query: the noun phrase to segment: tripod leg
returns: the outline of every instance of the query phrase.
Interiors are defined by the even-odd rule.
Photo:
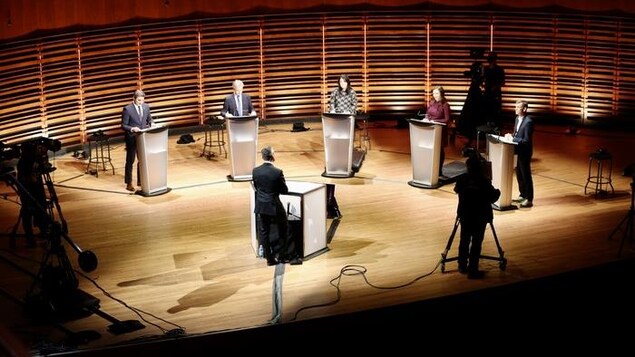
[[[633,216],[635,213],[635,211],[631,210],[624,218],[609,237],[609,240],[615,232],[616,232],[618,228],[621,228],[622,224],[626,223],[624,230],[624,234],[620,243],[620,247],[618,251],[618,257],[620,257],[623,249],[624,243],[628,237],[630,243],[634,242],[633,241]]]
[[[454,226],[452,232],[446,245],[446,247],[444,251],[441,255],[442,255],[441,263],[440,264],[441,268],[441,272],[445,272],[445,264],[446,262],[458,259],[459,258],[450,258],[452,259],[447,258],[448,253],[450,250],[457,230],[459,226],[460,221],[458,215],[455,220]]]
[[[442,257],[445,259],[447,255],[447,254],[451,248],[455,235],[459,226],[459,220],[458,216],[455,220],[454,226],[448,241],[446,245],[446,247],[443,253],[442,252]]]
[[[489,222],[489,223],[497,248],[499,255],[499,259],[498,257],[499,263],[499,267],[501,270],[505,270],[506,268],[507,259],[504,256],[504,252],[500,244],[492,221]]]

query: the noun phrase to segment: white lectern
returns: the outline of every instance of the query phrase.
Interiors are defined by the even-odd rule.
[[[168,128],[164,126],[160,126],[143,129],[137,134],[136,139],[137,152],[139,163],[139,171],[141,186],[141,190],[136,193],[145,196],[151,196],[163,194],[169,192],[170,188],[167,187],[168,146]]]
[[[353,158],[354,131],[355,123],[355,116],[350,114],[330,113],[322,113],[322,121],[324,142],[325,160],[325,170],[322,176],[339,178],[348,177],[352,177],[354,174],[352,166]]]
[[[435,188],[439,186],[439,173],[442,127],[444,124],[424,119],[420,120],[416,119],[406,119],[409,123],[411,152],[411,160],[413,171],[413,180],[409,181],[408,184],[415,187],[424,188]]]
[[[258,128],[259,119],[255,116],[247,116],[235,117],[226,117],[227,127],[229,142],[229,151],[231,167],[231,172],[227,177],[229,181],[250,181],[252,178],[252,171],[256,163]]]
[[[327,211],[326,206],[327,201],[326,188],[326,184],[318,183],[295,181],[287,181],[286,183],[289,189],[289,193],[285,195],[280,195],[280,199],[287,211],[289,221],[301,221],[301,238],[295,241],[296,248],[305,259],[322,253],[327,251],[326,222]],[[250,200],[251,214],[251,241],[252,247],[257,255],[259,244],[257,237],[256,216],[253,212],[255,204],[255,192],[252,192]]]
[[[494,209],[502,211],[518,208],[512,204],[512,187],[514,160],[515,143],[511,140],[505,139],[505,137],[491,134],[487,134],[488,149],[488,159],[492,165],[492,185],[501,191],[499,199],[492,205]]]

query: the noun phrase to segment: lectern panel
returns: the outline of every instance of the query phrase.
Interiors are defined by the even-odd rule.
[[[280,199],[288,213],[288,220],[300,220],[302,226],[300,241],[296,241],[296,246],[302,246],[302,257],[304,258],[324,252],[327,248],[326,227],[326,219],[327,213],[326,204],[327,200],[326,191],[326,185],[322,183],[318,183],[295,181],[287,181],[287,185],[289,189],[289,193],[285,195],[280,195]],[[252,191],[250,199],[251,215],[251,242],[254,252],[258,252],[258,245],[256,215],[252,213],[255,205],[254,191]]]
[[[227,127],[229,142],[229,152],[231,167],[231,171],[228,179],[235,181],[248,181],[252,179],[252,171],[256,163],[258,124],[259,122],[257,117],[230,117],[226,119],[227,121]]]
[[[411,160],[413,171],[413,180],[409,182],[410,185],[423,188],[435,188],[439,186],[438,180],[438,176],[440,161],[440,153],[442,125],[409,119],[411,151]]]
[[[354,174],[352,168],[354,132],[354,116],[346,114],[323,113],[322,118],[324,140],[325,160],[325,171],[323,176],[332,177],[350,177]]]
[[[140,194],[146,196],[156,195],[168,192],[167,181],[168,153],[167,148],[168,132],[167,127],[155,127],[142,130],[136,137],[139,162],[139,169],[141,188]]]
[[[488,146],[489,160],[492,166],[492,185],[501,191],[500,197],[492,206],[498,210],[506,210],[516,208],[512,203],[513,166],[515,144],[512,142],[507,142],[500,140],[500,137],[489,134],[488,137]]]

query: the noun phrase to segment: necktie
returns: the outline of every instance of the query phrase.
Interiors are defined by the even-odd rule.
[[[236,96],[237,108],[237,114],[238,116],[242,116],[243,111],[242,110],[242,105],[241,96],[239,95]]]
[[[142,119],[142,113],[141,106],[136,105],[138,106],[136,106],[138,114],[140,119]]]

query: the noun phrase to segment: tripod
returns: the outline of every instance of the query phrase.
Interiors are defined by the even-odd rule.
[[[621,256],[622,249],[625,242],[628,237],[629,242],[633,243],[633,217],[635,214],[634,200],[635,180],[635,174],[633,180],[630,185],[631,187],[631,197],[630,208],[625,216],[615,228],[610,235],[608,239],[611,239],[618,230],[623,230],[624,235],[623,235],[618,252],[618,257]]]
[[[51,229],[51,227],[45,227],[45,221],[55,222],[55,210],[59,217],[63,233],[68,233],[68,228],[67,223],[63,216],[60,206],[49,171],[37,173],[36,185],[38,194],[31,192],[18,180],[7,180],[9,184],[21,198],[21,205],[31,206],[33,211],[39,213],[40,218],[40,229],[43,230]],[[15,242],[20,223],[27,217],[24,217],[24,210],[21,209],[19,217],[10,234],[10,245],[15,248],[16,242]],[[25,231],[25,235],[32,235],[32,231]],[[25,226],[25,230],[30,229]],[[35,219],[31,216],[30,220]]]
[[[493,236],[496,244],[499,255],[498,257],[484,255],[480,255],[480,259],[485,259],[499,261],[499,266],[500,270],[506,270],[507,260],[504,256],[504,252],[501,247],[494,227],[492,221],[489,221],[488,223],[492,231]],[[445,272],[445,263],[453,261],[458,260],[458,256],[454,257],[448,258],[448,253],[450,250],[456,233],[460,224],[460,220],[457,215],[452,232],[447,243],[446,247],[444,251],[441,255],[442,256],[441,267],[441,272]]]

